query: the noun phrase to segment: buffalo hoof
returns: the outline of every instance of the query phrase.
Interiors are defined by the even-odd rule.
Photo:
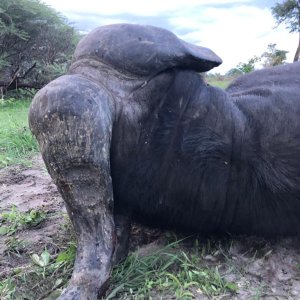
[[[89,270],[87,275],[84,270],[80,273],[73,273],[73,281],[69,285],[62,293],[58,300],[95,300],[99,297],[103,296],[108,287],[109,275],[111,274],[106,274],[104,275],[99,273],[99,270],[95,270],[93,271]]]

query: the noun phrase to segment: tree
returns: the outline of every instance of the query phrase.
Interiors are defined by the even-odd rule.
[[[63,72],[70,59],[76,44],[78,42],[79,36],[75,31],[59,13],[37,0],[0,0],[0,88],[4,91],[13,90],[19,88],[40,88],[49,81]]]
[[[250,59],[246,62],[244,63],[240,62],[237,66],[236,69],[242,73],[243,74],[253,72],[255,68],[255,64],[260,61],[260,58],[256,56],[254,56],[254,57]]]
[[[297,49],[295,53],[294,60],[294,61],[298,61],[299,60],[300,52],[300,0],[286,0],[281,3],[276,3],[274,7],[271,8],[273,16],[274,16],[278,25],[284,23],[285,23],[287,29],[291,32],[298,32],[299,34],[299,39]]]
[[[239,76],[243,74],[244,74],[241,70],[236,67],[235,68],[231,68],[230,70],[226,72],[225,76],[227,77],[231,77],[234,78]]]
[[[285,62],[288,51],[276,49],[276,45],[274,42],[273,44],[269,44],[266,52],[264,52],[261,56],[262,61],[263,59],[263,66],[266,67],[270,67],[282,64]]]
[[[253,56],[253,57],[248,60],[249,61],[242,63],[244,62],[237,63],[239,64],[235,67],[226,72],[225,76],[230,77],[237,77],[244,74],[249,73],[255,70],[255,66],[261,59],[261,58],[257,56]]]

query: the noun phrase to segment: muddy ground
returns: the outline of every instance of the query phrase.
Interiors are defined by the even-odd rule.
[[[12,236],[0,235],[0,289],[2,281],[13,276],[16,272],[28,268],[32,265],[31,255],[40,254],[46,249],[53,255],[61,250],[71,238],[72,232],[62,200],[47,172],[40,157],[36,157],[30,167],[18,166],[8,167],[0,170],[0,213],[11,210],[12,205],[16,206],[19,211],[25,212],[32,209],[41,210],[47,215],[46,219],[36,226],[19,230]],[[223,271],[223,275],[227,280],[235,283],[238,288],[236,295],[221,295],[215,299],[300,299],[300,244],[298,238],[290,238],[274,240],[268,240],[252,237],[236,237],[230,239],[230,246],[222,253],[222,241],[220,241],[221,247],[217,254],[207,255],[202,258]],[[148,253],[157,248],[154,244],[161,244],[164,233],[156,230],[152,231],[135,225],[131,248],[133,251],[138,248],[140,253],[146,252]],[[22,299],[45,299],[48,295],[43,295],[44,285],[47,280],[41,276],[40,281],[44,282],[38,289],[39,283],[32,287],[22,287],[25,296],[26,288],[31,291],[31,295]],[[24,242],[17,252],[11,251],[11,237]],[[195,299],[208,299],[203,295],[199,294]],[[32,295],[33,291],[38,294]],[[228,246],[228,239],[225,244]]]

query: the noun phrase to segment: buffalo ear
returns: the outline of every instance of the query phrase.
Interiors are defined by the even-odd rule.
[[[167,69],[174,68],[181,68],[195,70],[199,72],[205,72],[221,64],[222,60],[212,51],[209,49],[190,44],[180,39],[175,35],[169,31],[158,27],[129,24],[115,24],[97,28],[81,40],[76,49],[74,56],[74,61],[84,58],[91,58],[102,62],[122,72],[128,73],[141,76],[150,76]]]

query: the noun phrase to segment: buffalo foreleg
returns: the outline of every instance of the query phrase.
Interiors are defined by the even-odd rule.
[[[73,274],[68,286],[59,299],[94,299],[105,290],[111,272],[112,262],[116,238],[115,233],[113,211],[113,195],[112,182],[110,174],[110,146],[114,108],[110,97],[105,90],[96,84],[80,76],[73,75],[71,76],[64,76],[52,82],[38,93],[33,102],[30,111],[30,127],[38,140],[45,163],[50,174],[57,186],[66,204],[67,210],[74,227],[77,238],[77,254]]]

